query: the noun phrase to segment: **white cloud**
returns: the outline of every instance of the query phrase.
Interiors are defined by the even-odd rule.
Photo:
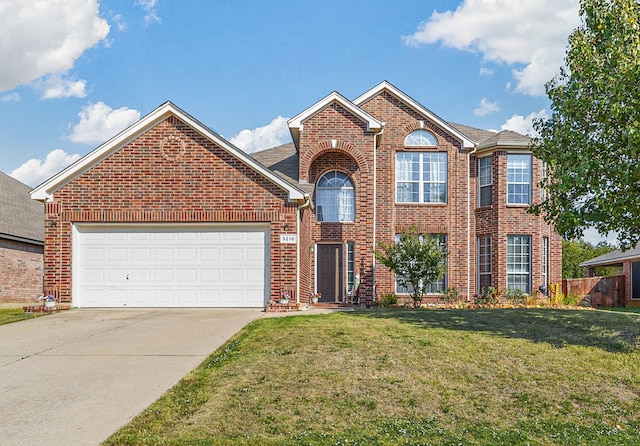
[[[157,0],[137,0],[133,3],[142,9],[146,13],[143,19],[146,27],[154,23],[162,23],[162,19],[159,17],[155,8],[157,4]]]
[[[492,76],[494,73],[495,71],[496,70],[485,67],[481,67],[479,73],[482,76]]]
[[[118,31],[124,31],[127,29],[127,25],[125,21],[124,22],[124,17],[120,14],[115,14],[111,19],[112,21],[115,25]]]
[[[568,35],[579,25],[578,0],[465,0],[455,11],[433,12],[427,21],[420,24],[414,34],[403,37],[406,43],[410,45],[441,43],[452,48],[481,53],[486,61],[504,63],[513,67],[513,74],[518,84],[514,91],[531,95],[543,95],[545,83],[555,76],[563,62]]]
[[[33,82],[34,88],[42,93],[42,99],[53,99],[75,97],[82,98],[86,97],[86,81],[82,80],[73,80],[64,77],[58,74],[54,74],[40,79]]]
[[[134,109],[123,107],[114,110],[103,102],[99,102],[85,106],[78,115],[80,119],[78,123],[74,125],[69,139],[75,142],[90,144],[101,143],[109,139],[136,121],[140,119],[140,112]]]
[[[489,101],[486,97],[483,97],[480,102],[480,106],[472,111],[476,116],[483,116],[495,112],[499,111],[500,109],[497,102],[493,102]]]
[[[287,118],[279,116],[265,126],[256,128],[252,130],[246,129],[242,130],[229,141],[249,154],[258,151],[278,146],[287,142],[291,139],[287,122]]]
[[[97,0],[76,0],[56,1],[22,0],[0,2],[0,58],[3,62],[0,66],[0,91],[5,91],[26,84],[47,74],[65,72],[72,68],[75,62],[84,52],[105,38],[109,32],[109,24],[99,16],[99,5]]]
[[[0,97],[0,102],[19,102],[21,98],[20,97],[19,93],[14,92]]]
[[[617,246],[619,245],[616,232],[610,232],[605,235],[601,235],[595,228],[588,228],[584,231],[582,239],[587,242],[596,245],[601,242],[605,242]]]
[[[533,127],[533,119],[541,119],[545,120],[549,118],[547,110],[543,109],[537,112],[534,112],[526,116],[518,115],[514,115],[510,118],[501,126],[501,130],[511,130],[529,136],[536,136],[536,133]]]
[[[36,186],[68,166],[72,163],[80,159],[80,155],[76,154],[67,154],[63,149],[55,149],[47,155],[46,160],[36,159],[30,159],[19,167],[12,171],[9,175],[14,178],[32,187]]]

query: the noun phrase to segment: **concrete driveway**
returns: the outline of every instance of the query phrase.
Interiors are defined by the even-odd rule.
[[[246,324],[264,314],[260,309],[160,309],[146,310],[126,309],[122,310],[73,310],[26,321],[0,326],[0,445],[97,445],[154,401]]]

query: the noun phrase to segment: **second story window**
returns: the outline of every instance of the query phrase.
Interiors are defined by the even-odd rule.
[[[508,154],[507,161],[508,193],[507,204],[531,204],[531,168],[532,160],[531,155]]]
[[[318,181],[316,191],[316,203],[317,207],[316,214],[317,221],[328,222],[353,222],[355,219],[355,196],[353,184],[350,178],[342,172],[336,171],[332,171],[323,175]]]
[[[493,177],[492,172],[492,156],[490,156],[478,159],[478,173],[479,195],[479,207],[492,205],[492,181]]]
[[[447,153],[441,152],[397,152],[396,157],[396,202],[401,203],[447,203]]]

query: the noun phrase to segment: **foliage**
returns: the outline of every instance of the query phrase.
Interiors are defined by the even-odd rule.
[[[547,163],[551,174],[543,183],[548,192],[546,201],[533,207],[531,211],[543,215],[567,239],[579,239],[587,227],[595,227],[602,235],[615,230],[622,247],[627,249],[640,241],[640,170],[638,166],[640,150],[640,4],[637,0],[580,0],[581,25],[570,36],[565,62],[558,75],[545,86],[551,104],[552,114],[548,120],[535,120],[534,127],[540,136],[534,139],[532,147],[535,156]]]
[[[492,306],[498,304],[504,294],[504,290],[497,288],[491,287],[482,288],[479,295],[474,296],[474,303],[478,305],[485,306]]]
[[[506,291],[505,296],[507,300],[513,304],[521,304],[526,302],[527,294],[519,288],[513,289],[511,288]]]
[[[22,308],[8,308],[4,309],[0,309],[0,325],[2,325],[16,322],[41,316],[48,314],[46,313],[25,313]]]
[[[459,298],[459,291],[457,288],[453,287],[448,287],[446,291],[440,296],[440,299],[446,304],[452,304],[458,302]]]
[[[379,242],[375,255],[378,260],[395,274],[398,283],[409,290],[415,305],[419,306],[429,284],[444,276],[446,269],[445,263],[446,251],[441,247],[437,236],[424,236],[418,233],[417,228],[411,227],[408,231],[400,234],[398,243]]]
[[[582,262],[607,253],[616,249],[612,246],[605,242],[601,242],[596,245],[591,244],[583,240],[563,240],[562,263],[562,275],[563,279],[576,278],[581,278],[586,276],[584,267],[578,265]],[[614,270],[610,266],[604,272],[606,276]]]
[[[386,294],[381,294],[375,302],[374,302],[376,306],[384,307],[388,307],[388,306],[397,304],[398,300],[398,299],[395,293],[384,293]]]

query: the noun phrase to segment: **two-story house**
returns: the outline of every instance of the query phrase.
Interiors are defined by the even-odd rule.
[[[287,289],[301,303],[308,303],[311,292],[322,292],[322,302],[349,302],[357,287],[360,301],[371,301],[378,293],[407,293],[397,286],[393,274],[377,262],[373,252],[380,240],[389,242],[413,225],[423,234],[437,236],[448,252],[446,276],[429,286],[432,300],[447,287],[457,287],[462,298],[470,298],[483,287],[518,288],[529,294],[561,277],[561,237],[541,218],[527,213],[528,206],[544,198],[538,185],[545,174],[544,164],[532,156],[528,138],[511,131],[489,132],[447,122],[392,85],[383,82],[352,101],[334,92],[288,121],[294,143],[248,155],[174,105],[168,102],[32,191],[32,198],[45,201],[45,288],[63,301],[79,306],[263,306]]]

